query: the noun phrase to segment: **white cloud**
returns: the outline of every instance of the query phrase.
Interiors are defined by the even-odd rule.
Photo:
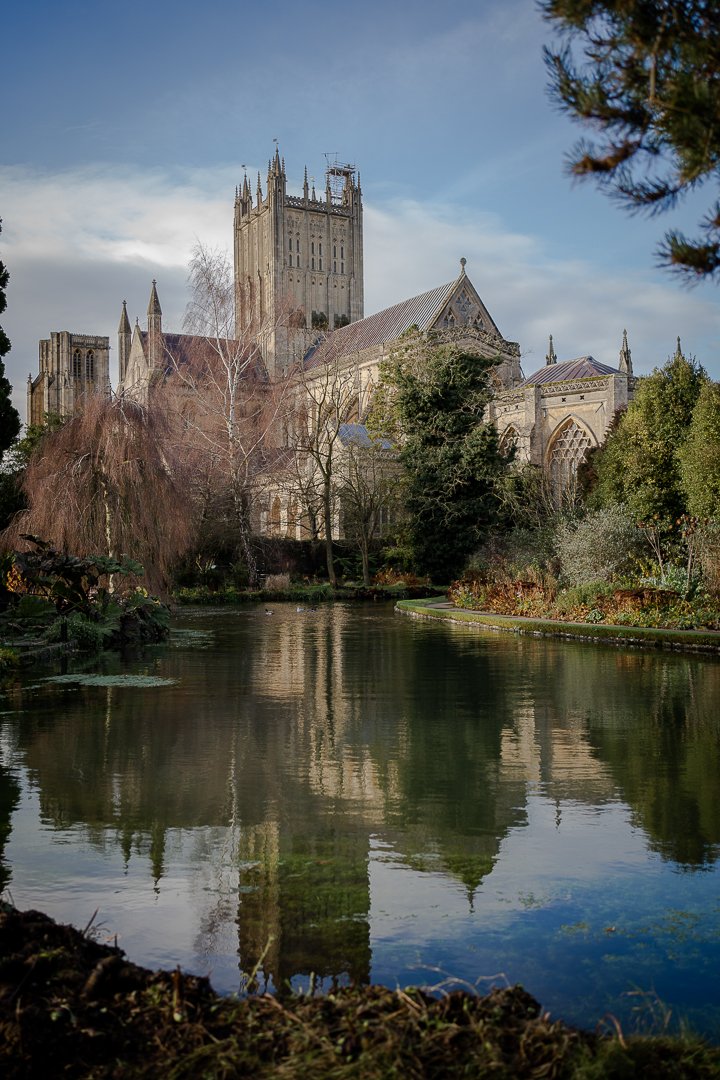
[[[195,241],[230,250],[235,169],[176,170],[94,167],[53,173],[17,168],[0,168],[3,197],[2,257],[12,275],[3,323],[14,345],[6,363],[18,406],[23,410],[27,371],[37,372],[37,341],[57,329],[110,335],[113,347],[122,299],[126,297],[131,317],[145,314],[151,279],[156,276],[166,327],[179,329],[186,301],[186,268]],[[467,271],[504,335],[521,343],[526,373],[543,364],[548,333],[553,333],[560,360],[590,352],[603,362],[614,363],[624,327],[628,329],[636,370],[643,372],[664,361],[680,334],[687,352],[695,353],[715,378],[720,377],[717,314],[708,290],[688,293],[669,279],[650,274],[598,271],[588,259],[551,259],[540,237],[510,230],[498,216],[462,206],[399,199],[365,206],[365,310],[369,313],[456,277],[461,256],[467,257]]]

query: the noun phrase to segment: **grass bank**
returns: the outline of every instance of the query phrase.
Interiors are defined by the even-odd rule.
[[[189,605],[200,606],[237,605],[248,603],[290,602],[301,603],[311,606],[332,601],[378,600],[397,601],[401,599],[444,596],[447,590],[441,587],[408,585],[401,583],[369,586],[344,584],[334,589],[330,584],[292,585],[287,588],[265,588],[253,589],[230,586],[220,589],[211,589],[205,586],[175,589],[172,598],[175,604],[182,606]]]
[[[550,1017],[520,986],[497,990],[484,997],[458,991],[436,998],[416,989],[392,991],[380,986],[342,989],[323,997],[295,993],[283,996],[249,995],[241,1000],[216,996],[206,979],[174,972],[151,972],[128,962],[121,950],[97,943],[91,932],[80,932],[33,911],[22,913],[5,904],[0,917],[0,1067],[7,1080],[33,1077],[104,1078],[222,1078],[311,1077],[356,1080],[492,1077],[496,1080],[561,1080],[638,1077],[666,1080],[708,1078],[720,1075],[720,1049],[691,1038],[625,1037],[617,1031],[602,1035],[580,1031]]]
[[[436,599],[398,600],[397,610],[405,614],[466,624],[472,624],[491,629],[535,636],[546,636],[577,639],[592,642],[607,642],[625,645],[720,653],[720,632],[635,627],[606,624],[568,622],[522,616],[511,616],[457,608],[448,603],[441,605]]]

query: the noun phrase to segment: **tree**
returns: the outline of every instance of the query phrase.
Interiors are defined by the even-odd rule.
[[[544,49],[552,97],[563,111],[600,134],[592,140],[582,139],[570,154],[568,166],[571,176],[595,179],[601,189],[627,208],[652,214],[673,209],[684,195],[720,179],[720,20],[715,0],[541,0],[542,13],[566,40],[558,50]],[[720,274],[720,201],[715,200],[700,223],[700,236],[692,240],[676,230],[668,231],[657,251],[661,264],[676,269],[690,280]]]
[[[259,343],[271,328],[262,319],[251,319],[238,337],[235,328],[235,287],[232,270],[225,254],[197,245],[190,264],[191,300],[186,313],[185,328],[191,336],[166,340],[167,363],[162,394],[175,413],[178,426],[178,445],[193,467],[194,485],[198,502],[206,507],[230,505],[232,526],[247,567],[250,586],[257,584],[258,570],[253,541],[254,507],[263,485],[272,433],[284,403],[286,382],[280,378],[271,386]]]
[[[720,523],[720,384],[708,381],[702,385],[692,417],[686,441],[679,451],[681,482],[686,496],[688,513],[699,518],[716,518]]]
[[[51,542],[63,552],[81,557],[101,554],[115,560],[125,555],[142,564],[149,587],[161,591],[166,587],[173,564],[190,544],[192,533],[187,488],[179,464],[169,458],[168,430],[161,412],[123,397],[109,400],[99,394],[87,399],[83,412],[44,436],[25,470],[23,485],[29,508],[17,516],[2,538],[8,547],[21,547],[21,534],[33,534]]]
[[[356,543],[361,553],[364,586],[370,586],[370,553],[373,544],[391,517],[397,516],[400,503],[399,490],[399,470],[392,444],[386,439],[370,436],[365,427],[358,425],[344,441],[339,488],[339,493],[344,535]]]
[[[10,350],[11,344],[3,328],[0,325],[0,462],[6,450],[12,445],[20,430],[21,424],[20,417],[11,400],[12,388],[5,374],[3,358]],[[0,263],[0,315],[4,312],[7,306],[6,295],[6,290],[9,280],[9,273],[1,260]],[[0,219],[0,233],[2,230],[2,223]]]
[[[342,453],[341,426],[358,415],[359,395],[358,373],[356,367],[338,354],[331,339],[327,339],[313,355],[311,364],[301,363],[290,375],[291,383],[290,392],[294,406],[291,417],[294,444],[291,467],[286,469],[286,476],[293,477],[291,491],[307,499],[305,513],[320,513],[325,544],[326,562],[329,580],[334,589],[338,583],[334,561],[333,543],[338,507],[339,459]],[[297,480],[304,477],[303,484]]]
[[[676,521],[686,510],[680,467],[680,451],[688,436],[694,408],[707,377],[702,367],[684,356],[678,339],[677,350],[664,366],[639,382],[635,397],[593,461],[598,481],[590,501],[599,507],[614,503],[625,503],[638,520],[655,519],[668,525]]]
[[[404,471],[409,537],[417,569],[445,582],[459,573],[468,557],[499,517],[501,511],[503,478],[507,461],[499,450],[497,429],[482,418],[491,395],[489,372],[497,360],[469,354],[451,343],[431,344],[415,333],[381,367],[381,378],[392,387],[392,401],[401,433],[399,456]]]

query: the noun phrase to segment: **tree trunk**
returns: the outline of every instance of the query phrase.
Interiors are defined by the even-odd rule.
[[[366,537],[362,537],[360,544],[362,562],[363,582],[364,586],[369,587],[371,586],[371,581],[369,563],[369,545]]]
[[[329,478],[325,480],[324,489],[324,512],[326,561],[329,580],[333,589],[337,588],[337,578],[334,564],[332,534],[332,508]]]
[[[235,492],[233,497],[241,547],[248,571],[248,584],[251,589],[257,587],[258,581],[258,571],[257,562],[252,545],[251,531],[247,508],[244,503],[242,495]]]

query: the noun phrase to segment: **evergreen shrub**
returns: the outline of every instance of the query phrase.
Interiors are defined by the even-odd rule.
[[[555,541],[562,577],[573,586],[602,581],[612,581],[632,574],[637,569],[642,553],[644,537],[629,510],[622,504],[615,503],[589,513],[583,519],[563,521],[556,530]]]

